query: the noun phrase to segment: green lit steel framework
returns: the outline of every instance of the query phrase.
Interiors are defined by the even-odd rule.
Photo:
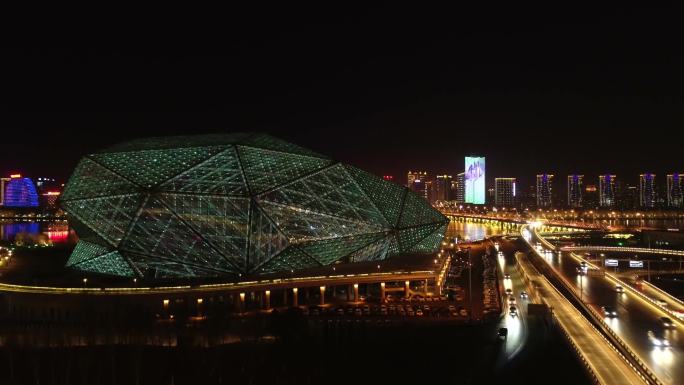
[[[119,276],[158,278],[236,277],[322,266],[334,263],[381,260],[404,252],[429,252],[437,249],[449,221],[420,197],[404,188],[354,167],[340,163],[311,151],[264,134],[231,134],[140,139],[121,144],[84,157],[79,163],[65,188],[61,202],[80,238],[67,263],[69,267],[80,270]]]

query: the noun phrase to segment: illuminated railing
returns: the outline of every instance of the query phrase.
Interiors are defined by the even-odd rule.
[[[596,251],[619,252],[630,252],[639,253],[656,254],[671,255],[684,256],[684,251],[680,250],[658,249],[649,248],[627,247],[603,246],[567,246],[560,249],[562,251]]]
[[[77,294],[100,295],[145,294],[153,294],[184,291],[233,290],[243,290],[247,287],[252,286],[256,289],[265,286],[314,283],[323,280],[366,280],[385,279],[394,277],[413,276],[424,278],[436,276],[437,272],[433,270],[402,271],[351,274],[325,275],[303,277],[283,278],[255,281],[248,281],[195,285],[197,286],[186,285],[151,287],[61,287],[26,285],[0,283],[0,291],[49,294]]]

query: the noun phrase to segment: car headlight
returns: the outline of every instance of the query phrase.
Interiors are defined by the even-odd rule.
[[[655,344],[653,345],[659,346],[661,345],[661,341],[657,340],[659,339],[654,339],[653,343]]]

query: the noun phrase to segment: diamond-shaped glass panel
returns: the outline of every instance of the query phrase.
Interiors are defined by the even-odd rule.
[[[382,239],[360,249],[350,255],[350,262],[360,262],[382,260],[388,256],[390,243],[395,237],[383,237]]]
[[[161,194],[160,198],[166,206],[192,228],[206,241],[239,268],[244,269],[247,253],[247,237],[249,214],[249,198],[192,195],[174,194]]]
[[[433,223],[447,223],[447,218],[427,203],[425,199],[412,192],[408,192],[406,195],[399,224],[399,227],[405,227]]]
[[[385,236],[385,233],[376,233],[374,234],[364,234],[333,239],[321,240],[301,245],[300,246],[305,252],[313,257],[323,265],[327,265],[336,261]]]
[[[316,212],[345,218],[356,221],[380,224],[385,224],[385,218],[346,171],[343,165],[339,164],[315,173],[309,176],[287,184],[261,196],[260,199],[310,210]]]
[[[117,250],[104,255],[82,262],[74,266],[75,267],[81,270],[104,274],[127,277],[132,277],[136,275],[132,268],[130,266],[119,253]]]
[[[294,154],[320,158],[326,158],[326,157],[308,149],[299,146],[282,140],[269,135],[261,134],[255,134],[247,137],[240,141],[240,144],[247,146]]]
[[[440,227],[432,233],[416,244],[409,251],[418,252],[431,252],[438,248],[444,237],[447,225],[445,224]]]
[[[110,248],[102,246],[98,244],[89,242],[83,240],[79,240],[68,260],[66,265],[71,266],[85,261],[108,253],[112,250]]]
[[[199,277],[209,277],[226,276],[225,272],[182,263],[173,260],[142,255],[127,252],[123,252],[141,276],[148,278],[176,278]]]
[[[170,259],[183,263],[208,267],[212,269],[228,272],[236,272],[236,267],[228,262],[218,251],[210,246],[198,233],[194,231],[157,199],[152,196],[145,204],[141,213],[121,246],[122,250]]]
[[[383,179],[359,169],[351,166],[346,166],[346,168],[365,192],[369,198],[380,210],[391,225],[396,225],[398,221],[401,212],[402,202],[407,191],[405,187],[400,186],[391,182],[384,181]]]
[[[267,150],[238,146],[238,150],[248,184],[250,187],[252,194],[256,194],[293,180],[331,164],[330,160]]]
[[[85,225],[114,246],[118,245],[126,233],[131,223],[139,208],[142,199],[141,195],[133,194],[126,195],[112,196],[89,199],[85,199],[62,202],[63,208],[72,215],[79,219]]]
[[[321,214],[302,208],[269,202],[258,202],[262,208],[283,232],[287,235],[291,242],[308,241],[320,239],[334,238],[358,234],[382,232],[385,228],[380,224],[353,221],[324,214]]]
[[[408,228],[400,230],[398,234],[399,245],[402,252],[409,252],[413,246],[435,231],[443,225],[440,224],[432,224],[428,225],[425,225]]]
[[[320,266],[320,263],[300,249],[296,246],[292,245],[270,260],[259,268],[259,273],[265,273],[279,271],[289,271]]]
[[[209,195],[233,195],[246,196],[248,192],[245,179],[244,179],[235,147],[231,146],[225,150],[201,163],[200,163],[161,185],[160,189],[165,191],[195,193]]]
[[[288,239],[258,206],[254,205],[251,213],[250,232],[250,240],[249,263],[250,270],[256,268],[288,246]]]
[[[84,198],[91,198],[110,195],[118,195],[136,192],[137,186],[127,180],[119,175],[109,170],[88,158],[83,158],[79,163],[66,186],[61,197],[62,201]]]
[[[100,153],[89,155],[94,159],[108,168],[144,187],[152,187],[177,175],[224,149],[226,147],[188,147],[182,148],[159,150],[147,150],[123,152]]]

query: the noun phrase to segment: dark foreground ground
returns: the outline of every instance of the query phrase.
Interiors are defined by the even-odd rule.
[[[513,362],[502,367],[496,363],[502,345],[497,339],[495,325],[467,325],[384,322],[307,320],[295,318],[284,318],[269,324],[267,337],[254,329],[240,342],[212,346],[214,332],[200,329],[169,330],[177,346],[164,347],[161,339],[156,346],[135,342],[137,332],[131,332],[131,341],[126,345],[115,345],[100,341],[101,345],[94,346],[102,332],[68,331],[42,325],[4,326],[0,342],[0,384],[288,384],[432,384],[436,382],[450,384],[585,384],[589,383],[576,359],[558,334],[549,328],[533,337],[532,348],[524,350]],[[82,346],[73,346],[79,344],[76,334],[83,336]],[[251,328],[245,324],[244,332]]]

